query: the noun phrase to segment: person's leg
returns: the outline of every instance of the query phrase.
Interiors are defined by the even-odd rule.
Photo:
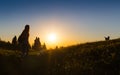
[[[28,56],[28,47],[25,47],[24,50],[24,55],[27,56]]]

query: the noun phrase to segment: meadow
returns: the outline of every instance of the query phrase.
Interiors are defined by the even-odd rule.
[[[19,51],[11,50],[0,49],[0,74],[3,75],[119,75],[120,73],[120,39],[113,39],[115,40],[104,41],[90,42],[82,44],[75,45],[67,47],[58,48],[53,50],[37,51],[32,50],[30,51],[28,56],[23,58],[20,57],[20,53]]]

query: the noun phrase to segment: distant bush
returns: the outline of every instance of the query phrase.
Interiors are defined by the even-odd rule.
[[[34,41],[34,45],[33,43],[32,49],[37,50],[41,50],[42,49],[40,39],[41,38],[37,37],[36,38]]]
[[[12,49],[12,45],[9,41],[7,42],[1,40],[0,43],[0,48],[7,49],[8,50]]]

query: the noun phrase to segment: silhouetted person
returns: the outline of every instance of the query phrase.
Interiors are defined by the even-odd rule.
[[[18,44],[22,53],[22,55],[23,57],[28,55],[28,52],[30,47],[28,39],[29,39],[29,29],[30,29],[29,25],[26,25],[25,28],[22,33],[19,37],[18,40]]]
[[[110,36],[106,37],[104,37],[106,41],[110,40]]]

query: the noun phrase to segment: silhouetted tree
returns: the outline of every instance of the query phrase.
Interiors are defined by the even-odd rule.
[[[17,37],[15,35],[12,40],[12,47],[13,49],[17,49]]]
[[[8,42],[1,40],[0,43],[0,48],[7,50],[11,50],[12,48],[12,46],[10,42],[8,40]]]
[[[28,53],[30,46],[28,39],[29,39],[29,32],[30,26],[28,25],[26,25],[25,28],[21,34],[18,39],[18,44],[23,56],[27,56],[28,54]]]
[[[34,44],[32,48],[35,50],[41,50],[41,45],[40,38],[38,37],[36,37],[35,41],[34,39]]]
[[[48,49],[46,48],[46,44],[44,42],[43,46],[43,50],[44,50]]]
[[[15,45],[17,45],[17,37],[15,35],[12,40],[12,44]]]
[[[58,49],[58,46],[56,46],[56,49]]]

